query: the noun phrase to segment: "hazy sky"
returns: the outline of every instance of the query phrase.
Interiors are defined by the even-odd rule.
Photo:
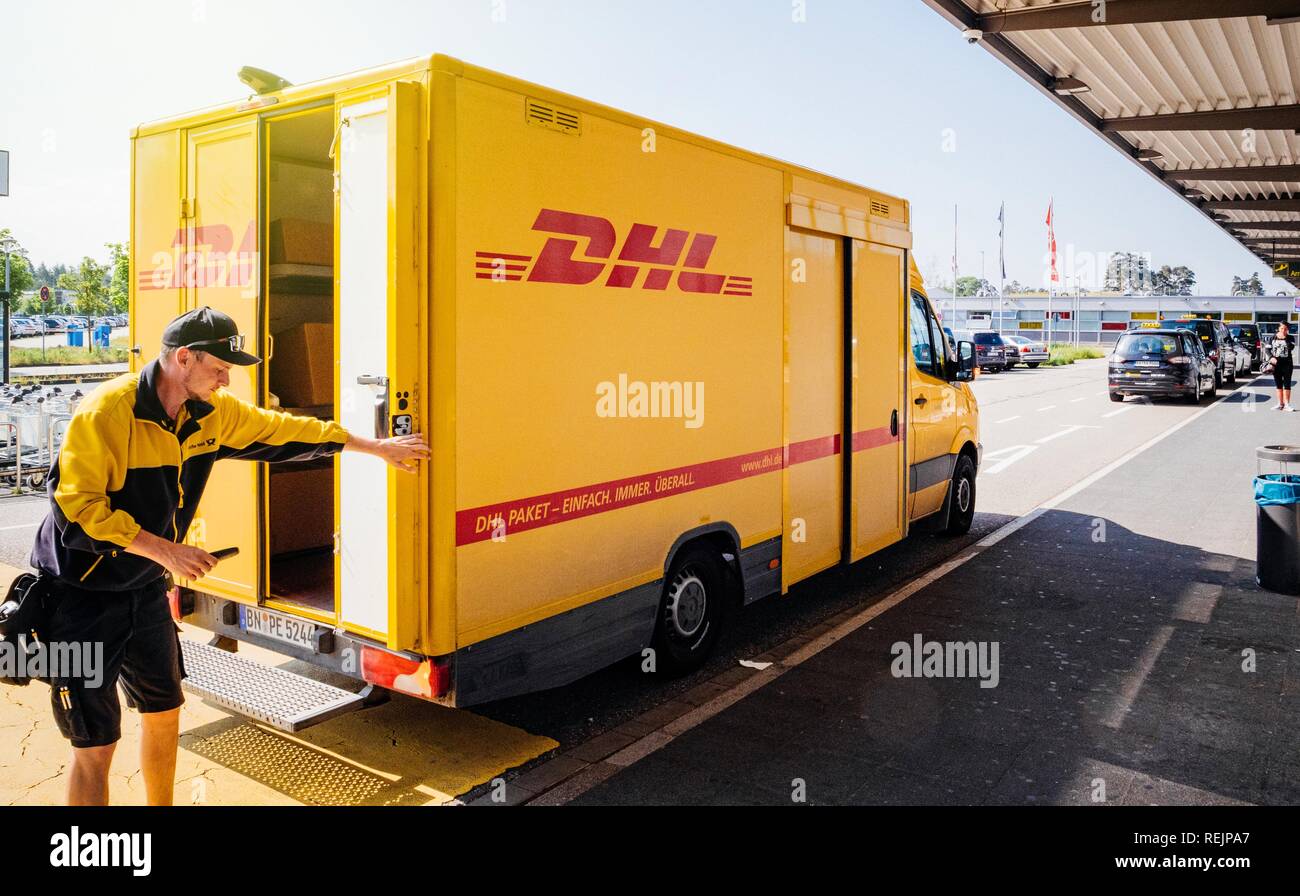
[[[0,226],[10,226],[37,262],[74,262],[87,253],[105,259],[104,242],[128,239],[129,131],[135,124],[247,95],[234,73],[253,64],[299,83],[431,52],[441,52],[905,197],[912,202],[916,256],[928,278],[949,268],[953,242],[953,205],[960,207],[960,264],[963,274],[985,274],[997,282],[997,211],[1006,201],[1008,277],[1030,286],[1044,283],[1045,209],[1054,195],[1060,251],[1085,277],[1093,260],[1115,250],[1149,253],[1154,264],[1185,264],[1197,271],[1202,294],[1226,294],[1233,275],[1268,274],[1267,267],[979,48],[971,46],[918,0],[806,0],[807,22],[793,22],[792,0],[321,0],[149,0],[17,2],[6,2],[0,72],[0,148],[12,152],[11,197],[0,199]],[[1287,285],[1269,278],[1270,294]]]

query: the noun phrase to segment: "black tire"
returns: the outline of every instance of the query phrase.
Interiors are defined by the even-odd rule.
[[[976,490],[976,469],[973,461],[969,456],[962,454],[957,460],[950,487],[950,503],[947,526],[944,533],[950,536],[958,536],[966,534],[971,528],[975,512]]]
[[[1028,362],[1027,365],[1029,369],[1037,369],[1040,365],[1041,362]]]
[[[1214,387],[1211,394],[1215,394],[1223,385],[1223,380],[1220,369],[1216,367],[1214,377]]]
[[[1235,385],[1237,377],[1235,362],[1231,369],[1231,373],[1227,381],[1230,385],[1231,384]]]
[[[659,674],[671,677],[683,675],[698,669],[708,658],[717,640],[726,617],[731,598],[728,571],[717,553],[703,546],[685,548],[676,557],[665,581],[651,646],[656,654],[655,668]]]
[[[1113,391],[1109,393],[1110,400],[1113,402],[1123,402],[1125,398],[1124,394]]]
[[[1194,392],[1186,398],[1192,405],[1199,405],[1202,399],[1201,382],[1199,374],[1194,379]]]
[[[1216,372],[1215,380],[1208,393],[1204,393],[1204,397],[1208,397],[1212,401],[1217,397],[1218,385],[1218,377]]]

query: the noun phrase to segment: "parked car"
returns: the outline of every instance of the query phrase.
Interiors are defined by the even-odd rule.
[[[18,337],[40,335],[41,329],[36,321],[27,317],[11,318],[11,331],[14,331]]]
[[[1227,327],[1220,321],[1207,319],[1186,319],[1182,320],[1167,320],[1160,323],[1159,329],[1186,329],[1196,333],[1207,356],[1215,363],[1216,371],[1215,388],[1220,388],[1226,383],[1235,383],[1238,368],[1237,351]]]
[[[43,318],[46,333],[53,333],[62,332],[67,329],[67,324],[65,320],[56,316],[50,316]]]
[[[1144,395],[1154,397],[1181,397],[1198,404],[1204,395],[1215,396],[1220,375],[1220,361],[1210,358],[1197,334],[1188,328],[1170,327],[1166,329],[1129,329],[1119,339],[1109,361],[1108,384],[1110,400],[1121,403],[1128,395]]]
[[[1031,369],[1035,369],[1042,363],[1048,360],[1050,356],[1045,345],[1041,342],[1037,342],[1026,337],[1017,335],[1003,336],[1003,340],[1007,343],[1009,367],[1014,367],[1016,363],[1023,363]]]
[[[973,332],[970,341],[974,344],[976,352],[976,366],[983,370],[992,370],[1005,371],[1010,365],[1006,344],[1000,334],[991,331]]]
[[[1263,362],[1262,358],[1263,348],[1262,335],[1259,327],[1255,324],[1229,325],[1229,331],[1247,351],[1250,356],[1249,364],[1247,369],[1252,372],[1259,370]]]

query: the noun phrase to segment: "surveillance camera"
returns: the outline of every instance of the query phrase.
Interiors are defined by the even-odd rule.
[[[983,36],[982,30],[972,28],[963,30],[962,35],[969,44],[974,44],[980,41]]]

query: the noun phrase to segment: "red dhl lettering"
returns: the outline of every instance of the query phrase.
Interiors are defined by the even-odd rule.
[[[663,291],[675,280],[678,288],[686,293],[748,297],[753,295],[753,278],[705,272],[719,238],[715,235],[663,227],[641,223],[633,223],[615,257],[618,235],[613,223],[602,217],[543,208],[534,223],[532,230],[554,234],[543,246],[534,264],[533,256],[485,252],[475,252],[476,278],[504,282],[520,281],[588,286],[606,274],[603,287],[629,289],[639,285],[642,289]],[[581,243],[585,259],[577,257]]]

